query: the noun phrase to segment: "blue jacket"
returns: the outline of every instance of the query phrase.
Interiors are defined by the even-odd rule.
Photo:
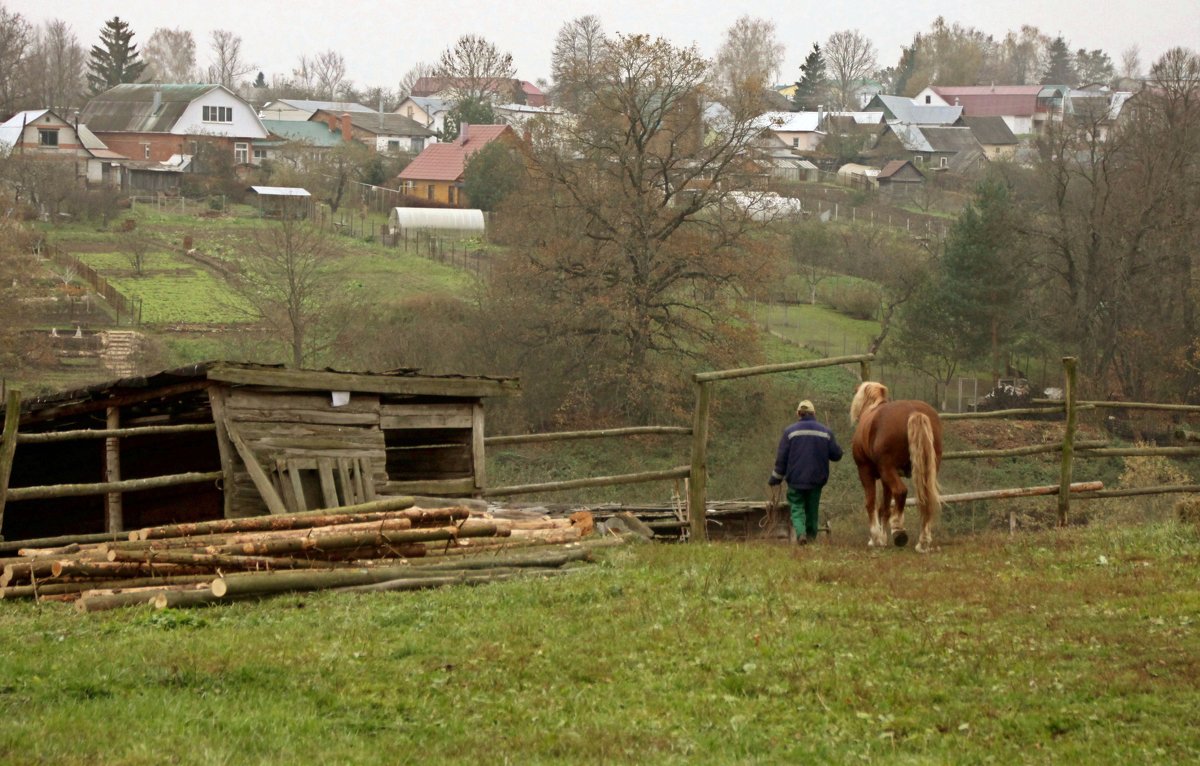
[[[840,461],[843,452],[830,429],[816,420],[814,415],[806,413],[801,415],[800,420],[785,428],[778,447],[774,470],[769,480],[769,485],[774,486],[785,480],[790,488],[800,490],[817,488],[825,485],[829,477],[829,461]]]

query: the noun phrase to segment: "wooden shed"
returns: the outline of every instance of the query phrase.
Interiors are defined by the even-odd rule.
[[[514,378],[423,375],[413,368],[374,373],[304,370],[240,363],[210,362],[136,378],[129,378],[21,401],[17,418],[6,417],[0,449],[0,536],[7,540],[116,531],[159,524],[336,507],[388,495],[475,496],[485,487],[483,399],[520,391]]]

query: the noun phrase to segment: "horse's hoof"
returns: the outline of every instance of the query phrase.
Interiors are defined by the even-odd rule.
[[[900,530],[893,532],[893,542],[896,547],[903,547],[907,544],[908,536],[904,530]]]

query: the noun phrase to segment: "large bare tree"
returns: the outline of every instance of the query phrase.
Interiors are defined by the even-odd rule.
[[[459,38],[454,45],[441,53],[437,67],[437,76],[446,78],[446,85],[452,101],[461,107],[464,103],[477,104],[499,98],[503,103],[514,99],[511,84],[515,77],[515,70],[511,54],[502,51],[494,44],[482,37],[474,35],[466,35]]]
[[[774,21],[742,15],[727,31],[715,59],[716,74],[727,95],[750,90],[757,93],[774,83],[782,65],[786,47],[778,40]]]
[[[556,102],[571,110],[578,107],[579,94],[587,89],[587,84],[594,76],[606,37],[600,20],[597,16],[588,14],[564,23],[557,33],[551,59],[551,75],[553,80],[552,95]]]
[[[39,104],[52,108],[64,110],[80,106],[85,88],[84,70],[87,55],[71,28],[65,21],[54,19],[46,21],[37,32],[29,67],[29,78],[34,87],[34,94]]]
[[[151,80],[166,83],[188,83],[196,80],[196,42],[191,32],[185,29],[160,27],[154,30],[148,39],[143,51],[143,57],[147,64],[147,71]]]
[[[330,345],[339,327],[335,325],[342,315],[341,282],[331,270],[340,252],[330,236],[300,217],[286,205],[279,220],[261,224],[240,260],[240,271],[230,284],[244,302],[240,307],[247,309],[269,329],[272,339],[283,344],[294,368],[314,361]]]
[[[876,54],[874,44],[858,30],[844,30],[833,33],[827,40],[823,52],[828,74],[837,96],[839,109],[857,109],[861,106],[854,99],[855,90],[860,81],[872,73],[876,67]]]
[[[216,29],[212,32],[210,40],[211,63],[208,69],[208,79],[212,82],[220,84],[234,91],[245,76],[255,71],[256,66],[245,59],[242,52],[242,38],[229,30]]]
[[[10,115],[26,105],[24,101],[28,91],[28,84],[25,78],[25,72],[33,39],[33,30],[31,26],[21,14],[12,12],[0,4],[0,111],[5,115]]]
[[[526,354],[518,364],[550,365],[582,384],[586,378],[591,392],[559,391],[557,406],[582,410],[590,408],[646,420],[674,387],[680,364],[722,352],[734,356],[754,348],[730,319],[729,298],[754,275],[761,262],[753,249],[739,247],[750,224],[746,207],[735,203],[728,181],[757,132],[757,111],[710,110],[714,90],[708,61],[693,48],[679,48],[663,40],[637,35],[610,38],[581,99],[583,110],[574,120],[546,124],[533,134],[536,167],[527,190],[513,195],[502,209],[512,241],[521,243],[495,272],[492,294],[495,332],[508,331],[493,347],[508,344]]]
[[[437,69],[435,65],[425,62],[418,62],[409,69],[402,77],[398,85],[397,90],[398,97],[402,100],[412,95],[413,89],[418,81],[424,78],[435,76]]]

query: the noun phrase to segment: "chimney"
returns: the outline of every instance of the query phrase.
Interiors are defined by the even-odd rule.
[[[331,132],[337,132],[338,128],[337,120],[335,116],[331,114],[327,113],[326,116],[326,123],[328,127]]]
[[[465,122],[460,124],[460,133],[458,139],[459,143],[465,145],[468,139],[468,134],[469,124]]]
[[[347,113],[343,113],[341,117],[341,132],[343,141],[348,141],[352,140],[352,132],[350,115]]]
[[[156,114],[161,107],[162,103],[161,84],[155,82],[153,89],[153,93],[152,114]]]

